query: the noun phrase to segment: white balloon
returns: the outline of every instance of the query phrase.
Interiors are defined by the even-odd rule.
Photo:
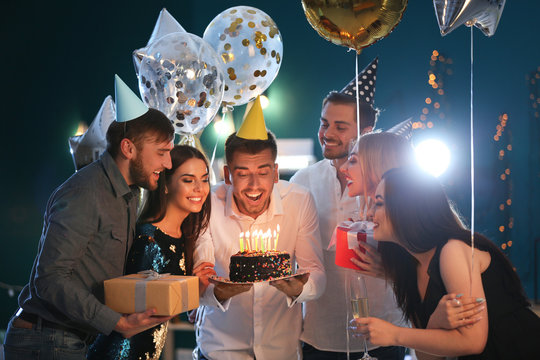
[[[222,62],[226,85],[223,100],[225,104],[234,106],[246,104],[254,99],[265,91],[275,78],[280,68],[283,55],[283,46],[281,34],[273,20],[264,12],[256,8],[245,6],[238,6],[227,9],[215,17],[210,23],[204,32],[203,39],[209,43],[217,52]]]
[[[144,102],[148,106],[162,111],[171,121],[175,127],[176,132],[180,134],[196,134],[207,126],[220,108],[223,97],[224,85],[224,78],[218,56],[211,46],[198,36],[185,32],[176,32],[164,36],[151,44],[141,63],[139,73],[139,89]]]

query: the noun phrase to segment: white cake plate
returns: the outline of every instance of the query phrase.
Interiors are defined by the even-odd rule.
[[[237,284],[242,285],[258,283],[274,281],[279,280],[284,280],[311,273],[308,271],[298,271],[297,273],[290,275],[274,278],[266,280],[262,280],[249,282],[235,282],[230,280],[226,278],[215,275],[210,276],[209,278],[210,282],[214,283],[233,284]]]

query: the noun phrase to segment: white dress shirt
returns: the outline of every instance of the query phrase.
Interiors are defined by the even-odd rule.
[[[304,309],[304,327],[301,340],[320,350],[326,351],[347,352],[347,317],[351,306],[347,300],[345,282],[347,273],[354,270],[346,269],[335,265],[335,247],[330,250],[327,249],[336,225],[349,218],[358,219],[358,198],[348,196],[348,187],[342,192],[335,168],[329,159],[324,159],[304,169],[300,170],[291,178],[291,182],[301,184],[310,190],[314,198],[319,216],[320,232],[324,258],[324,264],[328,281],[326,289],[322,296],[316,300],[305,304]],[[385,280],[366,276],[365,280],[369,298],[369,308],[370,316],[377,317],[401,326],[406,326],[401,311],[397,306],[392,288]],[[363,343],[361,339],[349,335],[349,352],[363,352]],[[373,349],[377,347],[368,343],[368,349]]]
[[[274,229],[280,226],[277,249],[290,253],[293,270],[297,264],[299,271],[306,270],[310,272],[309,280],[304,286],[301,294],[294,300],[267,283],[257,283],[247,292],[237,295],[222,303],[218,302],[213,294],[214,286],[210,285],[201,299],[201,313],[196,325],[197,344],[204,355],[210,359],[226,360],[231,359],[238,360],[258,358],[256,360],[275,359],[298,359],[300,352],[299,340],[302,328],[301,303],[318,298],[324,291],[326,279],[322,262],[322,254],[317,213],[313,199],[309,192],[300,186],[284,181],[279,181],[274,187],[268,209],[255,219],[240,213],[233,198],[232,185],[220,184],[212,194],[212,209],[209,228],[196,243],[194,254],[195,266],[204,261],[213,262],[218,276],[229,278],[230,256],[240,251],[239,236],[241,232]]]

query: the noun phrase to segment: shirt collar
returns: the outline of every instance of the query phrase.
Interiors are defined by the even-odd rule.
[[[275,216],[279,215],[283,215],[283,209],[279,187],[279,182],[276,184],[274,184],[272,192],[270,199],[270,203],[267,210],[260,215],[259,217],[265,214],[268,219],[271,219]],[[248,215],[243,214],[239,211],[233,196],[233,189],[232,185],[225,184],[227,191],[225,202],[225,217],[236,217],[238,218],[247,217]]]
[[[335,167],[334,163],[330,160],[329,159],[325,159],[323,160],[327,162],[327,167],[331,174],[331,177],[335,186],[335,188],[337,192],[338,198],[340,198],[345,201],[350,200],[350,198],[348,194],[348,188],[346,185],[342,193],[341,188],[341,186],[338,177],[337,177],[339,169]]]
[[[120,171],[116,163],[108,151],[105,151],[101,157],[101,161],[105,172],[111,183],[114,193],[117,198],[122,197],[126,197],[126,200],[130,201],[129,200],[136,195],[131,187],[127,183],[124,177]]]
[[[326,159],[324,160],[328,163],[330,170],[332,173],[336,178],[337,181],[337,173],[339,170],[339,169],[335,167],[334,163],[330,159]]]

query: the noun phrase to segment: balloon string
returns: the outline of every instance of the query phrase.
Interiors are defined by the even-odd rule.
[[[213,167],[213,163],[214,163],[217,146],[220,138],[220,135],[219,130],[216,139],[216,141],[214,146],[210,163],[210,169],[214,168]],[[221,121],[225,121],[226,117],[226,110],[222,110],[223,115]]]
[[[473,53],[474,55],[473,48],[473,25],[470,28],[470,53],[471,59],[470,94],[470,134],[471,174],[471,267],[470,290],[470,296],[472,296],[472,281],[474,266],[474,243],[475,205],[474,172],[474,127],[473,104]]]
[[[360,137],[361,132],[360,119],[360,109],[359,96],[358,81],[357,81],[359,73],[358,64],[358,54],[356,51],[356,59],[355,66],[356,74],[355,79],[356,85],[355,83],[356,95],[356,110],[357,130],[357,139],[361,138]]]
[[[346,278],[346,287],[345,291],[346,293],[344,298],[346,303],[345,305],[347,310],[346,329],[346,346],[347,360],[350,360],[350,331],[349,329],[350,313],[352,305],[350,299],[351,299],[350,292],[350,275],[351,274],[347,273]]]

